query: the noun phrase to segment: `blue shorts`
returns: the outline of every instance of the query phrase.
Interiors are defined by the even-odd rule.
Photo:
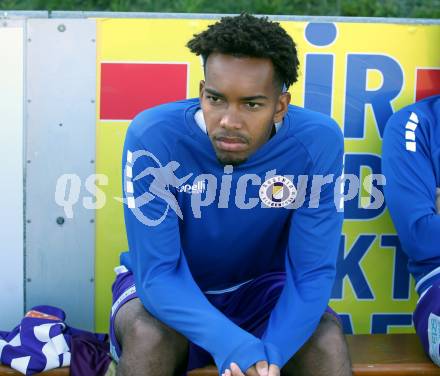
[[[440,367],[440,353],[439,349],[440,341],[440,280],[436,280],[422,295],[417,304],[413,317],[414,324],[416,332],[420,339],[425,352],[432,360],[436,364]]]
[[[206,298],[218,309],[240,327],[257,337],[261,338],[266,328],[271,313],[280,295],[284,285],[285,279],[285,272],[272,272],[261,276],[243,284],[232,291],[212,292],[205,292]],[[113,297],[113,304],[111,312],[110,325],[110,343],[111,353],[116,362],[121,354],[121,349],[115,337],[114,324],[114,319],[120,307],[131,299],[137,298],[133,274],[125,269],[124,267],[120,267],[119,272],[112,287]],[[203,367],[214,362],[210,354],[198,346],[189,341],[189,353],[187,370]],[[338,315],[328,306],[326,311],[334,315],[339,320]]]

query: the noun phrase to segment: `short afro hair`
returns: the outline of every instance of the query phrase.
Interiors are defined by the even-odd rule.
[[[241,57],[248,57],[267,58],[271,60],[273,64],[276,78],[281,86],[285,84],[287,88],[297,81],[299,61],[297,55],[296,45],[292,39],[278,22],[269,21],[267,17],[256,17],[246,13],[243,13],[238,16],[230,17],[222,17],[221,20],[210,26],[204,31],[195,35],[187,44],[188,48],[197,55],[201,55],[205,64],[209,55],[214,52]]]

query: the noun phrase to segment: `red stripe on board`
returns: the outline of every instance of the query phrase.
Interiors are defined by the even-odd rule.
[[[187,64],[164,64],[156,63],[152,64],[140,63],[101,63],[101,87],[100,110],[100,119],[105,120],[124,120],[131,119],[137,114],[143,110],[164,103],[184,99],[186,98],[187,88]]]
[[[417,68],[416,91],[416,101],[420,100],[427,97],[440,94],[440,69],[421,69]]]

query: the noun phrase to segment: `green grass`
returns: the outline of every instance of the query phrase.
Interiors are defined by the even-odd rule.
[[[346,16],[381,17],[424,18],[440,18],[440,0],[311,0],[307,1],[297,0],[225,0],[219,1],[203,0],[64,0],[0,0],[0,10],[66,10],[132,12],[170,12],[193,13],[239,13],[243,11],[258,14],[299,15]]]

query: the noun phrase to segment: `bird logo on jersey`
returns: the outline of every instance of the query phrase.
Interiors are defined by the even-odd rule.
[[[183,214],[176,198],[171,192],[170,187],[178,188],[188,180],[193,174],[191,173],[179,179],[174,172],[179,168],[180,163],[176,161],[171,161],[164,166],[160,162],[151,152],[144,150],[140,150],[133,152],[128,150],[124,172],[124,193],[125,197],[122,201],[133,213],[140,222],[148,226],[157,226],[164,220],[167,215],[170,208],[175,212],[180,219],[183,219]],[[156,197],[164,201],[162,214],[159,218],[153,219],[146,216],[141,208],[156,198]],[[148,176],[152,179],[147,190],[137,197],[134,196],[134,183]],[[133,177],[133,167],[136,161],[142,157],[146,157],[152,160],[148,162],[144,162],[147,166],[137,175]]]
[[[297,195],[297,191],[293,183],[287,177],[283,176],[277,175],[265,181],[261,186],[259,190],[259,194],[260,198],[265,205],[269,207],[275,208],[280,207],[285,207],[291,204],[295,199]]]

